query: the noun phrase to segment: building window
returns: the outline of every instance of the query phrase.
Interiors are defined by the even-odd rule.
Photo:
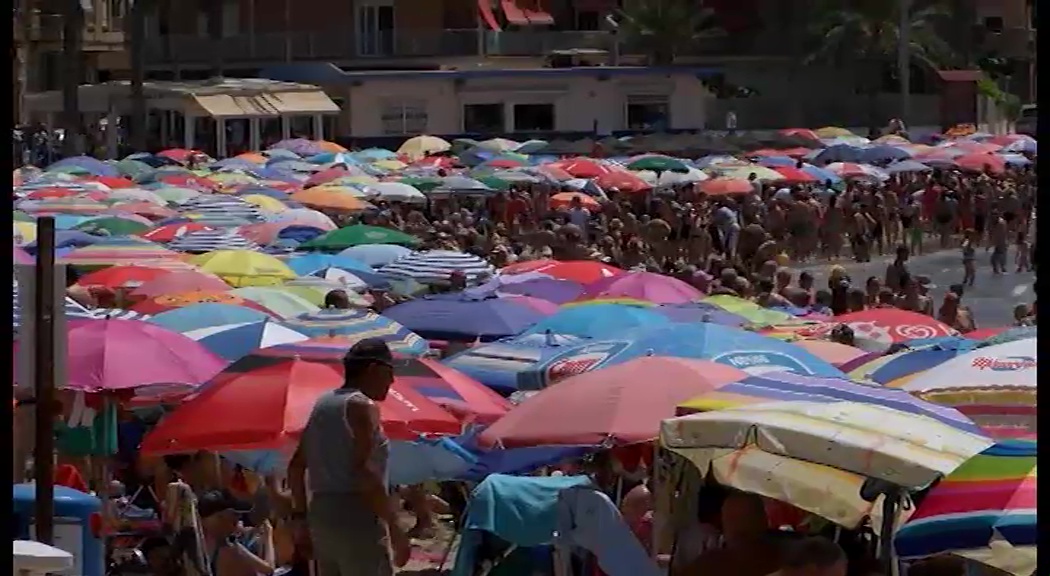
[[[495,103],[493,104],[464,104],[463,109],[463,130],[467,133],[478,133],[482,134],[501,133],[506,131],[504,107],[503,103]]]
[[[987,31],[994,34],[1002,33],[1004,28],[1004,22],[1002,17],[995,16],[984,17],[984,25]]]
[[[545,104],[515,104],[513,107],[513,131],[520,132],[551,131],[555,130],[555,108],[554,104],[547,103]]]
[[[428,118],[425,100],[400,100],[385,102],[382,108],[381,120],[383,135],[421,134],[427,132]]]
[[[601,29],[601,16],[599,12],[587,10],[589,11],[576,11],[576,30],[585,31],[596,31]]]
[[[668,97],[660,95],[632,95],[627,98],[626,110],[627,126],[628,130],[663,131],[670,127],[670,110]]]

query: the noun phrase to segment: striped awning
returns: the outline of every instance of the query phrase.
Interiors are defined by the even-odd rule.
[[[223,229],[219,230],[203,230],[192,232],[176,238],[168,245],[170,249],[192,253],[204,253],[219,250],[250,250],[255,251],[261,249],[258,245],[232,229]]]
[[[453,273],[459,272],[465,276],[468,284],[476,284],[494,275],[495,269],[485,260],[475,255],[453,251],[436,250],[412,253],[379,269],[381,274],[391,279],[409,279],[426,284],[441,284],[448,283]]]

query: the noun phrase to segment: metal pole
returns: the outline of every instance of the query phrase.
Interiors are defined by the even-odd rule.
[[[54,351],[55,281],[55,219],[48,216],[37,219],[37,239],[38,251],[35,281],[36,288],[34,317],[35,329],[35,393],[36,403],[34,469],[35,491],[35,520],[36,540],[49,545],[54,543],[54,439],[53,428],[55,404],[54,383]]]
[[[910,125],[910,34],[911,17],[910,13],[912,0],[899,0],[899,29],[897,62],[898,74],[900,81],[900,102],[899,117],[906,126]]]

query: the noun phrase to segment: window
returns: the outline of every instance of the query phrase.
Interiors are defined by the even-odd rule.
[[[627,98],[626,112],[627,120],[627,128],[631,130],[664,131],[670,127],[669,117],[670,113],[668,98],[660,95],[632,95]]]
[[[599,12],[595,11],[576,11],[576,30],[587,31],[596,31],[601,29],[601,16]]]
[[[1003,18],[998,16],[990,16],[984,18],[984,25],[987,31],[996,34],[1002,33],[1004,28]]]
[[[513,107],[513,131],[522,132],[545,131],[551,131],[555,130],[555,108],[553,104],[546,103],[544,104],[515,104]]]
[[[463,109],[463,130],[467,133],[474,133],[489,134],[506,132],[504,106],[501,102],[492,104],[464,104]]]
[[[385,102],[382,108],[381,123],[383,134],[388,135],[421,134],[427,132],[428,118],[426,100],[397,100]]]

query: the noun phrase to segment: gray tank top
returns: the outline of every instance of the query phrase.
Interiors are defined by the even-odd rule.
[[[358,389],[341,388],[324,394],[314,405],[301,440],[306,459],[309,489],[312,494],[345,494],[360,491],[360,478],[353,468],[353,433],[346,419],[346,404],[350,402],[368,404],[372,401]],[[385,487],[387,483],[389,441],[380,427],[373,431],[375,442],[372,452],[372,465],[382,472]]]

